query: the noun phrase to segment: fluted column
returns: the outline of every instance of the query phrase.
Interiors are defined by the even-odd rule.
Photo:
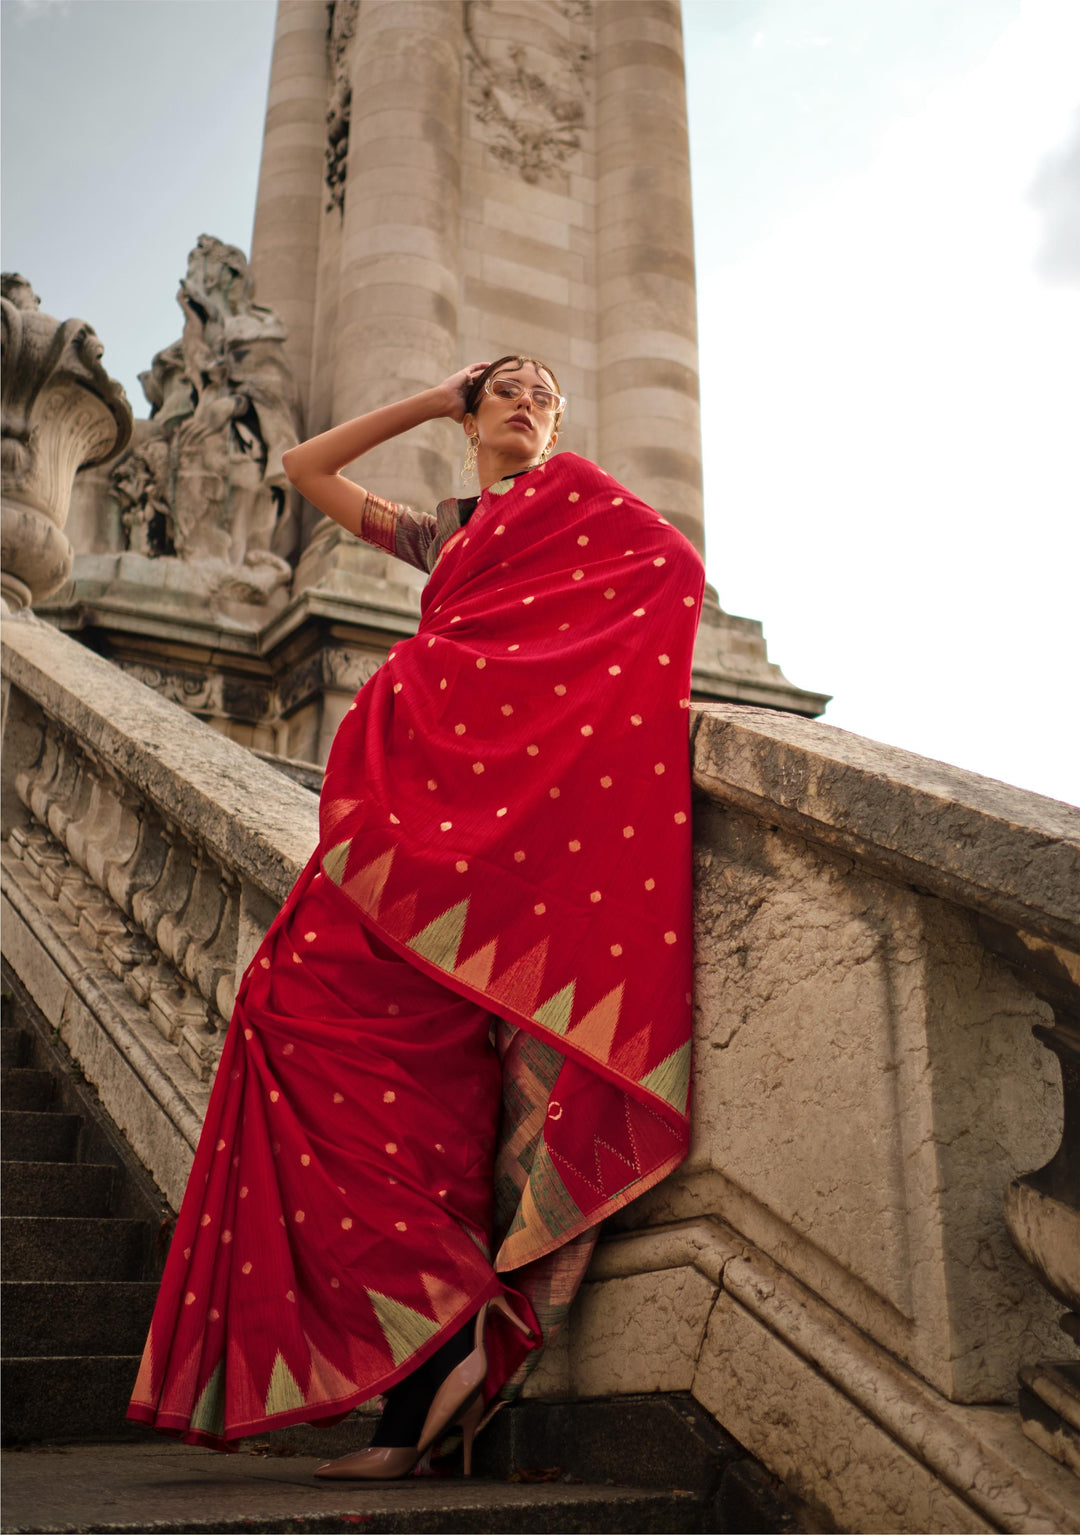
[[[461,0],[363,0],[351,49],[351,115],[349,160],[344,206],[333,415],[339,421],[441,381],[456,365],[458,342],[463,11]],[[380,493],[427,509],[449,492],[456,437],[446,425],[436,421],[365,457],[364,482]]]
[[[597,0],[597,134],[598,168],[596,239],[599,343],[599,458],[604,467],[664,513],[700,549],[704,549],[697,336],[689,161],[681,22],[678,0]]]
[[[279,0],[251,257],[258,301],[278,313],[288,329],[286,351],[301,394],[305,417],[313,345],[320,224],[326,190],[324,182],[327,102],[329,82],[327,7],[323,0]]]

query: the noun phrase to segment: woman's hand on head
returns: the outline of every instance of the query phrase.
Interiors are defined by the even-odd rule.
[[[457,422],[461,422],[465,414],[467,393],[473,382],[487,367],[488,363],[475,363],[460,370],[449,377],[439,386],[440,392],[445,394],[447,403],[444,414]]]

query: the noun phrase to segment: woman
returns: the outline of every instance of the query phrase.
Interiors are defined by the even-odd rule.
[[[266,936],[241,985],[129,1414],[188,1441],[226,1448],[239,1437],[300,1421],[333,1422],[378,1393],[387,1395],[373,1447],[319,1468],[328,1477],[382,1478],[406,1474],[452,1422],[463,1424],[468,1472],[472,1436],[485,1414],[519,1390],[539,1345],[560,1327],[591,1254],[599,1222],[667,1174],[686,1154],[691,993],[691,891],[687,714],[691,655],[704,578],[698,554],[663,518],[593,464],[569,452],[551,458],[565,401],[548,366],[512,355],[460,371],[437,387],[333,429],[285,453],[285,471],[309,500],[359,537],[430,571],[417,636],[398,643],[350,708],[331,750],[320,805],[320,846]],[[386,439],[443,415],[462,423],[481,495],[442,502],[432,517],[380,499],[340,476],[344,466]]]

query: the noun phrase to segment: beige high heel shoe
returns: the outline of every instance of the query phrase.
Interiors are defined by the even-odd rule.
[[[485,1331],[489,1312],[498,1311],[527,1337],[533,1337],[532,1331],[515,1314],[503,1294],[499,1294],[484,1303],[477,1314],[472,1352],[447,1375],[439,1387],[428,1410],[418,1444],[412,1447],[372,1447],[321,1465],[312,1473],[317,1477],[328,1479],[388,1480],[401,1478],[409,1474],[443,1433],[456,1422],[460,1425],[463,1435],[464,1475],[471,1475],[473,1440],[484,1414],[484,1404],[481,1392],[488,1366],[485,1342]]]

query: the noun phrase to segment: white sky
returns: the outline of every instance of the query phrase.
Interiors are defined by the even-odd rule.
[[[1076,722],[1080,357],[1080,172],[1062,156],[1080,121],[1080,2],[1061,0],[684,0],[697,244],[709,574],[726,609],[763,620],[771,654],[795,683],[835,694],[828,722],[1057,797],[1080,801],[1080,734]],[[249,249],[274,14],[271,0],[4,0],[4,268],[23,271],[51,314],[89,319],[106,345],[105,362],[145,413],[136,373],[180,331],[175,289],[194,239],[204,230]]]

